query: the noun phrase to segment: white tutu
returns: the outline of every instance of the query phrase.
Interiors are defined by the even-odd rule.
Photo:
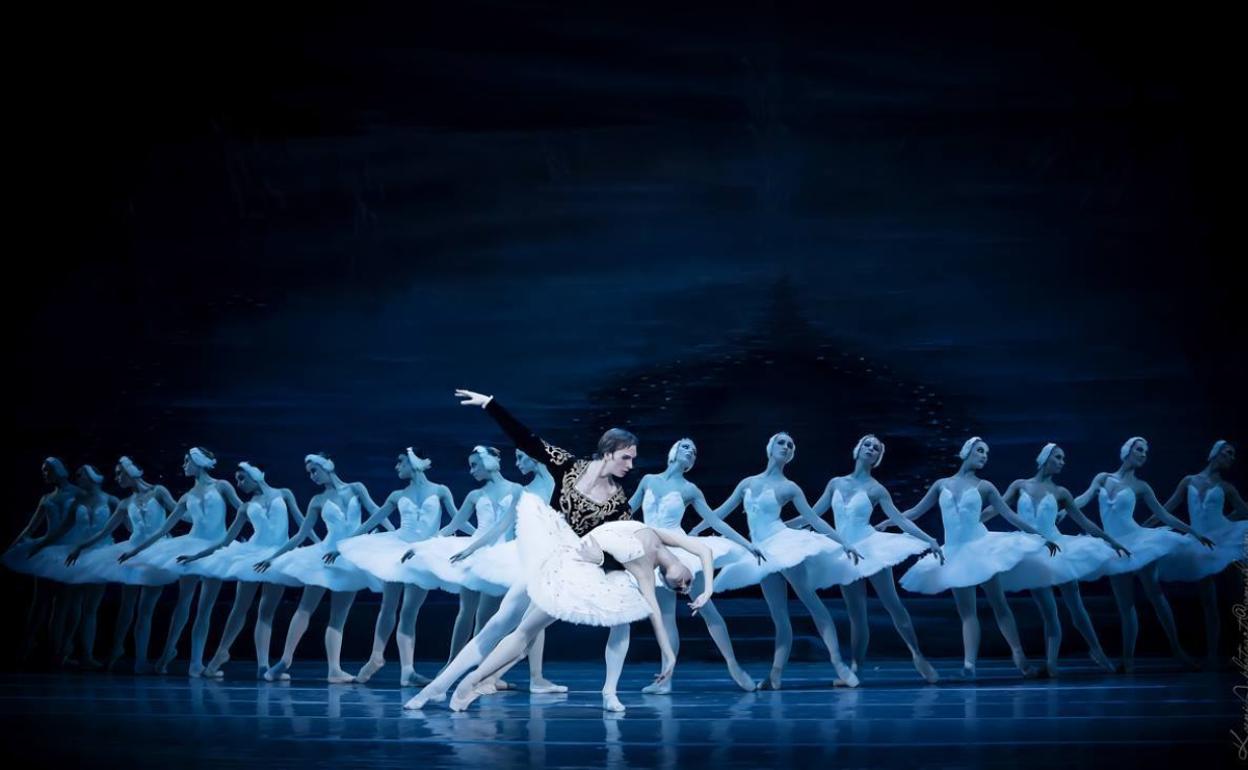
[[[357,591],[366,589],[380,593],[383,589],[383,581],[358,567],[347,559],[337,558],[332,565],[324,563],[323,557],[333,549],[331,544],[323,542],[295,548],[272,561],[270,570],[304,585],[318,586],[334,591]]]
[[[407,540],[397,531],[393,531],[361,535],[342,540],[337,546],[342,557],[384,582],[397,583],[411,582],[408,566],[411,562],[405,564],[400,561],[405,553],[415,546],[427,541],[412,542]]]
[[[64,583],[84,584],[106,582],[90,571],[82,569],[81,561],[68,568],[64,562],[77,546],[68,544],[58,544],[47,547],[28,560],[31,568],[30,574]],[[82,554],[84,558],[90,553],[104,547],[108,543],[101,542]]]
[[[464,561],[464,584],[467,588],[495,596],[502,596],[506,594],[513,582],[520,580],[523,574],[518,545],[515,539],[481,548]]]
[[[854,580],[872,576],[882,570],[896,565],[929,549],[926,543],[911,535],[879,532],[877,531],[850,545],[863,558],[855,565],[852,560],[846,559],[855,576]]]
[[[464,562],[452,563],[449,558],[464,550],[471,542],[471,538],[459,536],[436,536],[425,540],[407,545],[414,553],[413,557],[400,565],[400,582],[414,584],[427,590],[439,590],[458,595],[466,579]]]
[[[191,570],[197,567],[198,563],[182,564],[177,561],[182,555],[193,555],[214,545],[218,542],[190,535],[167,538],[158,541],[122,565],[131,569],[150,570],[169,572],[179,576],[191,575],[202,576],[200,572]],[[225,577],[215,574],[211,577]]]
[[[1117,557],[1107,560],[1100,568],[1083,579],[1094,580],[1104,576],[1127,573],[1140,569],[1183,547],[1185,541],[1189,540],[1198,545],[1195,540],[1168,529],[1139,527],[1137,532],[1114,533],[1115,539],[1131,552],[1131,556],[1126,558]]]
[[[530,600],[543,611],[555,618],[577,624],[610,627],[646,618],[651,612],[632,579],[625,571],[604,572],[599,566],[581,560],[578,555],[581,542],[560,514],[531,493],[524,492],[517,504],[517,542]]]
[[[732,590],[760,583],[768,575],[805,564],[813,587],[820,588],[851,582],[858,577],[854,565],[841,546],[827,536],[810,531],[781,528],[769,536],[752,544],[766,557],[761,563],[749,552],[725,566],[714,580],[716,592]],[[867,565],[865,559],[859,566]],[[883,567],[878,566],[872,572],[877,571]]]
[[[1047,554],[1042,538],[1025,533],[988,532],[975,539],[955,545],[944,545],[943,550],[946,560],[943,566],[934,554],[925,555],[900,578],[899,584],[908,591],[927,594],[939,593],[949,589],[976,586],[1018,565],[1027,555],[1041,551]]]
[[[256,564],[268,558],[279,546],[257,543],[250,541],[236,541],[195,562],[187,565],[187,573],[207,577],[218,577],[222,579],[277,584],[294,587],[302,584],[298,581],[272,569],[262,573],[254,569]]]
[[[1159,564],[1159,579],[1169,581],[1196,581],[1221,572],[1235,562],[1248,560],[1248,521],[1229,521],[1229,526],[1214,532],[1200,532],[1215,542],[1215,548],[1210,550],[1190,536],[1184,536],[1182,544],[1171,553],[1162,558]]]
[[[179,573],[165,569],[143,565],[135,565],[130,562],[122,564],[117,561],[120,556],[137,546],[133,541],[121,541],[83,552],[73,567],[67,569],[71,582],[96,582],[119,583],[125,585],[150,586],[166,585],[178,581]],[[82,576],[75,577],[80,571]]]
[[[33,538],[25,538],[8,549],[0,559],[5,567],[16,572],[32,575],[34,574],[34,565],[28,557],[36,542]]]
[[[1001,575],[1001,584],[1005,591],[1018,591],[1056,586],[1073,581],[1088,579],[1109,561],[1121,558],[1105,541],[1097,537],[1082,535],[1075,536],[1059,534],[1054,540],[1061,549],[1055,556],[1049,556],[1046,548],[1026,556],[1017,566]]]

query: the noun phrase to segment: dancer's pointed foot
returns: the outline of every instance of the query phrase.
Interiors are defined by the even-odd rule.
[[[846,686],[852,688],[859,686],[860,681],[855,672],[850,667],[839,661],[833,661],[833,665],[838,675],[833,686]]]
[[[939,675],[933,666],[921,655],[917,654],[913,656],[913,662],[917,671],[928,684],[934,684],[939,682]]]
[[[1023,652],[1019,650],[1013,653],[1012,658],[1016,667],[1024,679],[1033,678],[1039,675],[1039,670],[1028,662]]]
[[[564,693],[568,692],[568,687],[554,683],[542,677],[530,678],[529,688],[529,692],[535,694],[549,694]]]
[[[402,707],[406,710],[421,710],[429,703],[439,703],[446,700],[446,692],[429,690],[427,686],[426,688],[420,691],[417,695],[407,701]]]
[[[1110,673],[1117,673],[1117,667],[1115,663],[1105,654],[1103,650],[1098,649],[1090,651],[1089,656],[1095,663]]]
[[[670,695],[672,691],[672,678],[668,677],[664,682],[653,683],[641,689],[644,694],[657,695]]]
[[[479,695],[484,696],[497,694],[498,689],[494,680],[484,680],[477,685],[476,690]]]
[[[209,678],[223,678],[222,666],[230,659],[229,654],[223,651],[218,651],[209,662],[204,670],[203,675]]]
[[[491,682],[496,691],[507,691],[516,689],[514,685],[500,678],[493,678]]]
[[[614,692],[602,692],[602,698],[603,710],[610,712],[620,713],[625,711],[625,707]]]
[[[356,680],[354,676],[346,672],[340,668],[331,668],[328,673],[327,679],[328,683],[339,684],[354,683]]]
[[[965,680],[971,681],[977,679],[977,673],[975,663],[964,662],[963,666],[960,670],[960,677]]]
[[[1056,661],[1046,661],[1042,674],[1047,678],[1057,679],[1061,675],[1061,671],[1060,667]]]
[[[477,684],[472,684],[469,679],[464,679],[460,683],[452,695],[449,704],[450,709],[458,712],[466,710],[482,693]]]
[[[777,691],[781,690],[782,670],[773,668],[766,679],[764,679],[757,689],[760,690],[770,690]]]
[[[268,682],[278,681],[284,677],[288,677],[286,671],[291,664],[283,660],[279,660],[279,662],[270,667],[264,672],[263,677]]]
[[[176,653],[163,655],[155,664],[155,672],[160,675],[164,675],[168,674],[168,668],[176,657]]]
[[[189,664],[187,672],[188,677],[194,678],[198,678],[202,677],[205,671],[205,666],[201,663],[197,662],[193,662]]]
[[[743,690],[747,692],[753,692],[758,688],[758,684],[738,665],[729,665],[729,671],[730,675],[736,684]]]
[[[355,676],[355,680],[359,683],[367,683],[385,664],[385,660],[383,656],[374,654],[359,671]]]
[[[400,687],[411,687],[418,686],[422,687],[433,681],[429,678],[418,673],[412,668],[402,669],[400,676]]]

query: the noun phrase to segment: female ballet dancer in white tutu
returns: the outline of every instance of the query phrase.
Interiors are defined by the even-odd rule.
[[[636,599],[640,598],[655,632],[662,659],[662,668],[654,682],[660,684],[671,677],[677,659],[666,634],[655,592],[656,571],[671,590],[689,594],[694,574],[671,549],[682,549],[698,560],[705,578],[703,591],[688,605],[695,614],[709,601],[713,591],[713,553],[707,545],[677,529],[655,530],[638,521],[620,520],[599,524],[579,541],[560,515],[531,495],[525,495],[520,502],[521,534],[529,591],[537,596],[516,630],[503,639],[484,661],[457,686],[449,708],[462,712],[479,696],[493,691],[479,688],[525,655],[537,633],[559,619],[580,624],[614,626],[626,616],[637,616]],[[608,646],[608,673],[603,692],[603,710],[618,712],[626,710],[615,693],[625,654]],[[619,569],[608,570],[608,556]]]
[[[31,549],[31,561],[35,563],[36,574],[65,584],[68,609],[65,628],[62,633],[64,649],[55,651],[58,664],[64,665],[73,654],[73,639],[77,637],[80,649],[79,666],[96,670],[102,666],[93,656],[98,610],[107,583],[88,570],[73,570],[66,563],[67,557],[82,544],[89,542],[95,547],[95,535],[102,531],[118,504],[118,499],[102,489],[103,476],[90,464],[78,467],[73,480],[80,491],[71,506],[72,514],[63,518],[61,525],[56,531],[51,532]]]
[[[69,553],[64,562],[71,572],[80,571],[92,579],[122,585],[122,598],[115,621],[112,646],[104,665],[110,671],[124,655],[124,641],[134,625],[134,670],[138,675],[152,671],[148,654],[154,610],[164,586],[178,581],[179,573],[157,567],[140,567],[118,564],[119,557],[137,547],[158,532],[176,506],[175,500],[164,486],[151,484],[143,479],[143,472],[128,456],[122,456],[114,469],[114,478],[120,488],[130,493],[116,505],[112,516],[100,531]],[[124,521],[130,533],[128,540],[112,543],[111,535]]]
[[[517,448],[515,452],[515,465],[522,475],[533,475],[532,480],[524,486],[525,491],[532,493],[545,503],[550,504],[555,485],[553,477],[547,468]],[[544,661],[545,631],[541,631],[529,649],[528,660],[530,672],[529,683],[530,692],[545,693],[561,693],[567,691],[567,687],[553,683],[545,677],[543,669]]]
[[[444,485],[431,482],[426,476],[432,462],[410,446],[397,460],[395,470],[398,477],[408,482],[405,488],[393,491],[378,510],[348,538],[339,543],[337,549],[341,556],[385,583],[375,626],[372,651],[369,660],[356,675],[356,682],[365,683],[385,664],[385,650],[391,634],[395,634],[400,662],[400,687],[427,683],[429,679],[417,675],[414,666],[415,628],[419,612],[427,596],[427,589],[406,580],[400,559],[412,544],[432,537],[439,529],[443,509],[453,516],[456,508],[451,491]],[[401,524],[394,531],[373,533],[373,529],[387,519],[397,509]],[[330,553],[325,558],[329,564],[335,560],[336,554]]]
[[[1235,461],[1235,448],[1223,439],[1212,446],[1204,471],[1184,477],[1164,507],[1172,513],[1185,501],[1190,524],[1211,539],[1216,545],[1212,552],[1191,540],[1185,540],[1182,546],[1159,561],[1158,578],[1162,581],[1197,582],[1205,619],[1206,641],[1206,667],[1217,667],[1221,626],[1216,587],[1216,576],[1236,561],[1248,561],[1248,520],[1248,508],[1236,488],[1222,477]],[[1240,518],[1231,521],[1223,512],[1227,503]]]
[[[531,639],[554,618],[611,627],[607,649],[607,677],[603,697],[605,709],[622,709],[614,690],[628,646],[629,632],[627,623],[646,616],[650,610],[631,583],[620,582],[621,572],[610,578],[600,568],[567,557],[565,551],[580,549],[577,538],[601,523],[629,519],[628,499],[616,480],[628,474],[636,454],[636,436],[619,429],[608,430],[600,439],[594,460],[583,460],[543,441],[498,404],[492,397],[466,390],[455,391],[463,405],[483,407],[523,452],[547,467],[556,483],[552,495],[556,508],[547,507],[536,495],[523,494],[517,510],[517,536],[527,584],[513,583],[495,615],[431,683],[405,704],[405,708],[419,709],[431,701],[443,700],[449,687],[497,646],[505,635],[515,630],[528,611],[538,613],[523,637]],[[547,560],[555,579],[546,581],[538,571]],[[509,659],[492,670],[493,675],[515,662]],[[579,565],[560,570],[569,560]],[[549,559],[553,549],[564,555]],[[478,677],[476,681],[488,681],[489,677]]]
[[[227,501],[237,515],[242,503],[230,482],[213,478],[209,473],[217,461],[212,453],[200,447],[192,447],[185,456],[182,467],[185,475],[195,479],[192,488],[179,499],[175,508],[160,529],[145,541],[119,557],[119,563],[129,563],[138,568],[152,568],[172,571],[179,575],[179,597],[172,616],[164,649],[156,665],[157,672],[164,675],[177,653],[177,645],[190,614],[191,604],[198,588],[199,598],[191,635],[191,650],[188,676],[199,677],[204,672],[203,655],[213,610],[225,573],[220,570],[209,575],[196,573],[180,562],[178,557],[196,553],[224,538]],[[191,522],[189,534],[170,538],[165,537],[184,516]]]
[[[292,518],[296,529],[302,526],[303,518],[293,493],[288,489],[274,488],[268,484],[261,469],[245,461],[239,463],[235,476],[239,490],[250,496],[241,510],[245,515],[237,515],[223,540],[192,555],[180,557],[179,562],[186,565],[192,574],[208,575],[221,574],[237,582],[235,597],[215,653],[203,672],[206,677],[218,678],[224,675],[221,668],[230,659],[229,650],[244,626],[258,589],[261,594],[253,635],[259,679],[268,668],[273,621],[286,587],[302,586],[298,581],[276,571],[256,572],[254,565],[288,540]],[[252,526],[252,537],[245,541],[237,539],[246,523]]]
[[[1056,443],[1047,443],[1036,457],[1037,471],[1033,477],[1012,482],[1003,496],[1007,504],[1014,506],[1019,516],[1050,540],[1059,544],[1061,552],[1051,557],[1040,554],[1029,555],[1017,566],[1001,575],[1001,585],[1006,592],[1029,590],[1040,611],[1044,627],[1046,670],[1049,676],[1057,676],[1062,630],[1053,590],[1059,586],[1073,624],[1087,642],[1091,659],[1111,673],[1117,668],[1103,650],[1082,599],[1078,582],[1099,571],[1106,561],[1131,555],[1128,550],[1089,520],[1082,512],[1069,491],[1056,483],[1055,477],[1064,467],[1065,453]],[[1088,535],[1065,535],[1058,530],[1057,522],[1068,513]],[[996,509],[988,509],[982,520],[986,522],[996,514]]]
[[[730,538],[736,533],[723,519],[744,504],[752,545],[765,558],[734,560],[722,570],[715,582],[721,591],[757,584],[761,587],[775,627],[775,646],[771,671],[760,689],[779,689],[792,646],[792,628],[788,607],[788,586],[792,586],[812,618],[839,680],[852,687],[858,686],[858,676],[842,661],[835,626],[829,612],[818,595],[817,589],[853,581],[861,555],[830,526],[813,512],[802,490],[784,475],[784,468],[795,456],[795,444],[789,433],[781,432],[770,437],[766,447],[767,467],[762,473],[743,479],[724,503],[714,510],[700,513],[716,531]],[[781,518],[782,507],[790,503],[815,532],[786,527]]]
[[[1213,542],[1166,511],[1157,500],[1151,486],[1137,477],[1137,470],[1147,462],[1148,442],[1140,437],[1131,437],[1120,448],[1121,465],[1115,473],[1102,472],[1096,475],[1088,489],[1076,499],[1075,504],[1082,509],[1096,496],[1104,531],[1131,552],[1131,557],[1108,560],[1087,579],[1108,575],[1121,616],[1123,647],[1123,670],[1129,674],[1134,669],[1134,652],[1138,631],[1138,618],[1134,598],[1136,578],[1154,608],[1174,654],[1181,662],[1194,667],[1196,662],[1181,648],[1171,608],[1158,583],[1158,560],[1182,546],[1186,538],[1178,532],[1191,535],[1203,545],[1212,550]],[[1174,530],[1142,527],[1133,519],[1137,501],[1143,501],[1145,507]]]
[[[676,442],[669,450],[667,468],[663,473],[643,476],[630,501],[630,507],[635,513],[640,507],[646,525],[653,529],[685,532],[681,525],[684,512],[689,505],[699,512],[710,512],[710,507],[700,489],[684,476],[696,464],[697,448],[692,439],[685,438]],[[737,661],[725,621],[713,602],[709,601],[702,606],[700,614],[712,639],[727,665],[731,678],[746,692],[754,691],[756,684]],[[737,559],[761,561],[761,553],[742,537],[734,532],[737,542],[725,537],[702,537],[697,540],[712,550],[717,568]],[[665,626],[674,653],[678,655],[680,644],[676,620],[677,597],[673,591],[660,585],[657,595]],[[697,594],[702,592],[704,580],[699,564],[691,559],[687,565],[694,571],[695,577],[691,592]],[[672,677],[662,682],[648,685],[642,691],[649,694],[667,694],[671,692]]]
[[[940,680],[937,672],[920,651],[912,619],[898,596],[892,568],[910,557],[930,550],[938,560],[943,558],[941,547],[936,539],[902,516],[885,487],[872,476],[873,469],[879,466],[885,453],[885,444],[871,433],[860,439],[853,449],[854,471],[849,475],[832,478],[811,509],[820,516],[832,509],[834,529],[864,557],[853,567],[854,575],[851,581],[840,585],[850,622],[851,636],[851,670],[858,674],[865,659],[869,640],[869,621],[867,611],[867,583],[871,584],[898,633],[912,654],[912,660],[920,675],[930,684]],[[908,534],[887,533],[876,530],[870,523],[871,514],[877,506],[893,522]]]
[[[964,648],[963,678],[974,678],[981,633],[977,613],[977,587],[983,590],[996,619],[997,625],[1012,651],[1013,662],[1024,676],[1031,677],[1038,673],[1026,660],[1014,617],[1001,587],[1000,574],[1018,565],[1028,554],[1038,552],[1047,546],[1050,555],[1060,552],[1058,544],[1043,538],[1034,527],[1020,519],[1004,501],[995,486],[976,475],[988,461],[988,445],[977,436],[966,441],[959,453],[961,465],[956,475],[936,481],[917,505],[901,515],[914,521],[939,503],[944,529],[944,561],[933,554],[923,557],[900,578],[900,585],[908,591],[932,595],[951,589],[961,619]],[[981,521],[985,500],[1023,532],[989,532]]]
[[[494,541],[481,539],[489,529],[491,538],[503,533],[510,536],[514,529],[514,504],[522,487],[502,478],[500,471],[500,456],[496,449],[476,446],[468,457],[469,473],[482,486],[468,493],[448,525],[435,536],[412,545],[401,558],[403,573],[408,580],[429,590],[436,588],[459,596],[459,609],[453,626],[448,661],[454,658],[473,635],[484,625],[497,609],[506,588],[495,582],[479,579],[471,573],[465,560],[480,547]],[[499,564],[495,581],[507,580],[506,571],[517,572],[516,554],[512,552],[508,562]],[[477,520],[476,527],[468,523],[468,516],[475,512]],[[468,533],[468,538],[454,534],[461,529]],[[509,514],[505,522],[500,514]]]
[[[341,650],[343,630],[357,591],[365,589],[380,593],[384,590],[382,581],[343,558],[327,564],[324,557],[337,549],[338,543],[358,530],[362,521],[361,508],[367,508],[371,514],[379,510],[362,483],[347,483],[336,475],[334,462],[322,452],[305,456],[305,468],[311,480],[323,488],[309,503],[306,517],[298,532],[267,558],[255,564],[253,569],[262,574],[272,570],[296,580],[304,586],[299,604],[289,623],[282,658],[263,674],[267,681],[286,679],[298,644],[307,630],[311,616],[327,591],[331,593],[329,618],[324,637],[328,669],[327,680],[331,683],[349,683],[355,679],[341,668]],[[320,543],[299,546],[311,536],[316,523],[323,518],[326,526],[326,536]]]
[[[34,534],[41,529],[45,535],[59,528],[61,523],[69,513],[71,503],[79,491],[70,481],[69,474],[61,459],[49,456],[41,464],[41,479],[52,488],[41,497],[27,524],[6,550],[2,559],[5,566],[14,571],[33,576],[34,565],[28,558],[38,541]],[[27,614],[21,661],[27,662],[55,607],[63,607],[66,603],[56,601],[63,587],[57,583],[45,584],[41,589],[37,577],[32,584],[31,603]]]

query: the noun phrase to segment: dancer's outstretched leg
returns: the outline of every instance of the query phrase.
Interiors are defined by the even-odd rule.
[[[80,653],[79,662],[82,667],[92,669],[98,669],[103,665],[95,659],[93,654],[97,628],[98,610],[104,595],[106,584],[89,584],[84,587],[82,594],[82,618],[79,630]]]
[[[912,654],[912,660],[918,672],[929,683],[939,682],[939,676],[934,668],[921,652],[912,619],[898,595],[891,567],[876,572],[868,578],[875,590],[878,598],[888,614],[897,632]]]
[[[271,636],[276,614],[285,590],[284,585],[269,583],[265,583],[262,589],[254,628],[253,637],[257,667],[257,678],[262,678],[269,667]]]
[[[530,648],[528,656],[530,670],[529,691],[536,694],[543,694],[564,693],[569,690],[566,686],[554,683],[545,677],[543,669],[544,663],[545,629],[538,634]]]
[[[250,608],[260,584],[253,582],[240,582],[236,584],[235,597],[215,653],[204,670],[203,675],[212,678],[218,678],[224,675],[220,668],[230,659],[229,651],[245,625]]]
[[[628,623],[611,627],[605,652],[606,675],[602,692],[602,703],[604,711],[617,712],[622,712],[626,709],[617,697],[618,681],[622,671],[629,645],[631,632]]]
[[[445,700],[446,694],[459,679],[482,662],[504,637],[516,629],[530,606],[530,602],[523,584],[515,584],[509,589],[498,611],[490,621],[434,679],[404,705],[404,709],[422,709],[427,703]]]
[[[195,618],[192,628],[191,641],[191,654],[188,675],[194,677],[202,676],[205,668],[203,658],[211,622],[211,617],[222,582],[219,578],[201,578],[199,597]]]
[[[400,686],[415,686],[426,684],[430,681],[416,673],[414,667],[414,659],[415,629],[419,612],[427,597],[427,591],[413,584],[408,584],[403,587],[402,605],[399,613],[396,640],[400,662]]]
[[[539,608],[531,605],[516,630],[505,636],[485,658],[477,669],[464,677],[452,696],[450,706],[453,710],[461,711],[467,708],[480,694],[477,689],[480,684],[521,658],[527,651],[537,633],[553,623],[554,619]]]
[[[1042,619],[1045,641],[1045,666],[1048,677],[1057,677],[1060,672],[1058,663],[1062,636],[1062,630],[1052,589],[1048,587],[1031,589],[1031,594],[1038,607]]]
[[[295,652],[298,645],[309,626],[311,616],[327,590],[321,586],[305,586],[298,606],[289,624],[282,658],[264,673],[264,679],[271,682],[280,679],[289,679],[288,668],[292,665]]]
[[[1135,572],[1109,575],[1111,585],[1120,614],[1122,645],[1122,663],[1124,673],[1131,673],[1134,668],[1134,653],[1138,632],[1138,614],[1135,606],[1134,595]]]
[[[193,576],[182,576],[178,582],[179,595],[170,620],[165,646],[156,664],[156,672],[160,674],[166,674],[169,664],[176,658],[178,642],[190,616],[192,603],[201,578]]]
[[[856,673],[864,662],[868,648],[870,635],[867,600],[866,579],[860,579],[840,586],[850,625],[850,643],[851,649],[850,666]]]
[[[473,634],[476,622],[476,615],[480,599],[480,593],[463,588],[459,595],[459,609],[453,626],[448,657],[448,663],[456,657]]]
[[[388,582],[384,585],[382,599],[376,619],[371,657],[355,676],[355,682],[366,683],[385,663],[385,650],[395,629],[399,604],[402,597],[403,587],[401,583]]]
[[[136,674],[144,674],[151,673],[153,669],[148,660],[149,650],[155,609],[162,591],[163,586],[143,586],[140,592],[135,627],[135,660],[134,669]]]
[[[1015,619],[1006,599],[999,577],[995,575],[981,585],[996,620],[999,629],[1011,649],[1014,663],[1024,677],[1035,677],[1039,671],[1029,665],[1023,650]]]
[[[792,644],[792,626],[788,608],[788,583],[782,575],[774,573],[764,578],[760,584],[767,605],[772,618],[775,631],[775,644],[772,667],[767,679],[760,685],[759,689],[768,690],[780,690],[784,669],[790,656]]]
[[[964,651],[964,661],[961,674],[965,678],[974,678],[976,674],[976,666],[981,637],[981,629],[977,612],[977,591],[975,586],[952,589],[956,607],[961,620]]]
[[[1155,562],[1142,568],[1138,571],[1143,591],[1146,597],[1153,606],[1175,657],[1184,665],[1190,668],[1199,668],[1197,662],[1183,650],[1180,642],[1174,617],[1169,603],[1161,589],[1157,577],[1159,565]]]
[[[139,586],[126,585],[122,587],[122,596],[114,624],[112,645],[105,666],[107,670],[111,670],[124,655],[125,640],[129,633],[134,621],[134,617],[140,591]]]
[[[857,675],[843,662],[835,625],[827,608],[812,585],[807,566],[803,563],[784,571],[784,576],[806,608],[815,624],[817,631],[827,650],[838,678],[850,687],[857,687],[859,683]]]
[[[343,632],[352,605],[356,597],[356,591],[331,591],[330,615],[325,634],[325,644],[328,667],[328,682],[333,683],[350,683],[356,679],[341,668],[341,651]]]
[[[1071,618],[1072,624],[1088,644],[1091,659],[1111,673],[1115,672],[1117,668],[1104,651],[1082,599],[1078,581],[1071,581],[1060,586],[1060,592]]]

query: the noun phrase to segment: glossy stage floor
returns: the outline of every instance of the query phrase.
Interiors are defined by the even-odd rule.
[[[1180,672],[1167,660],[1146,660],[1133,675],[1105,675],[1072,660],[1061,679],[1020,682],[1005,660],[982,661],[979,681],[970,683],[954,678],[958,660],[937,661],[945,682],[924,687],[906,661],[890,660],[871,663],[858,690],[831,689],[827,664],[793,663],[779,692],[744,693],[734,688],[721,665],[698,661],[678,666],[673,696],[647,696],[638,692],[653,672],[651,664],[629,662],[621,688],[626,714],[608,716],[599,707],[602,666],[596,662],[551,662],[547,675],[571,687],[569,695],[534,696],[518,691],[484,698],[468,712],[456,715],[442,707],[406,713],[400,703],[415,690],[398,690],[393,664],[368,685],[326,685],[323,662],[298,663],[293,682],[271,684],[252,680],[254,663],[230,663],[225,681],[112,674],[5,674],[0,677],[0,718],[5,726],[8,766],[251,767],[559,768],[958,767],[1052,768],[1096,763],[1125,768],[1184,766],[1185,770],[1240,765],[1231,732],[1244,733],[1244,706],[1233,690],[1239,673]]]

